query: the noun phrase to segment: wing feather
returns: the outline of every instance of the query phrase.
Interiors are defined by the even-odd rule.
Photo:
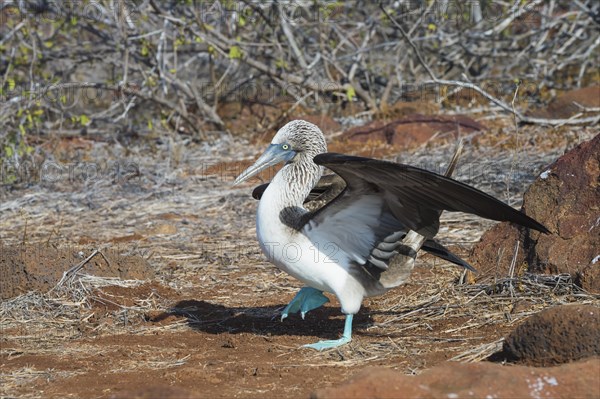
[[[490,219],[501,221],[510,221],[548,234],[547,229],[535,220],[481,191],[447,177],[412,166],[365,158],[332,153],[325,153],[314,157],[315,162],[333,171],[337,174],[324,176],[305,201],[305,205],[311,211],[302,230],[315,244],[324,246],[333,245],[337,246],[336,257],[342,254],[361,265],[369,261],[376,246],[386,249],[383,240],[390,239],[397,246],[394,233],[402,235],[409,229],[427,237],[422,249],[456,264],[472,270],[471,266],[432,239],[439,229],[439,217],[442,211],[459,211],[471,213]],[[263,184],[254,190],[253,197],[259,200],[268,184]],[[386,270],[388,265],[383,261],[377,267]],[[449,168],[454,167],[456,155]]]
[[[342,177],[346,182],[347,188],[337,200],[320,209],[316,214],[336,211],[341,206],[350,206],[354,192],[372,192],[382,196],[385,205],[399,222],[430,239],[436,234],[439,227],[439,212],[444,211],[458,211],[470,213],[486,218],[499,221],[508,221],[546,233],[550,232],[540,223],[489,195],[479,190],[447,177],[422,169],[406,165],[372,159],[325,152],[316,156],[314,160],[317,164],[327,167]]]

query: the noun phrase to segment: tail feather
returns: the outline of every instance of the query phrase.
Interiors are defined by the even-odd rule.
[[[465,268],[472,272],[476,273],[478,271],[468,263],[436,241],[432,239],[427,239],[422,245],[421,249],[435,256],[457,265]]]

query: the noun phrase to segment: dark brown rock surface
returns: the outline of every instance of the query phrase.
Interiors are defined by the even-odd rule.
[[[569,118],[582,112],[582,107],[591,108],[595,108],[600,107],[600,86],[595,85],[564,92],[551,101],[545,109],[538,109],[530,113],[534,116],[546,118]]]
[[[509,359],[536,366],[550,366],[578,360],[589,357],[600,356],[600,308],[589,305],[564,305],[548,309],[533,315],[515,329],[505,340],[503,354]]]
[[[458,134],[458,132],[470,132],[483,130],[485,127],[471,118],[460,115],[449,116],[441,115],[424,115],[416,113],[417,114],[409,114],[388,123],[378,120],[369,123],[363,126],[356,127],[349,130],[343,134],[342,139],[358,142],[382,142],[396,147],[403,148],[424,143],[438,133]]]
[[[473,264],[482,272],[480,278],[506,276],[518,241],[518,252],[516,260],[517,270],[526,269],[531,272],[556,274],[561,273],[569,273],[582,288],[597,294],[600,290],[600,134],[591,140],[584,142],[561,157],[544,171],[525,193],[523,209],[527,214],[546,226],[553,234],[545,235],[535,231],[528,231],[507,223],[502,223],[487,231],[473,250],[470,258]]]

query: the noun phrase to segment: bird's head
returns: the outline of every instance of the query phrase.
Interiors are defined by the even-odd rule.
[[[320,129],[315,125],[309,122],[302,120],[295,120],[288,123],[279,130],[272,140],[270,145],[254,164],[248,168],[238,176],[234,182],[234,186],[249,179],[268,167],[276,165],[282,162],[288,163],[305,161],[311,161],[316,155],[326,152],[327,148],[324,136]]]

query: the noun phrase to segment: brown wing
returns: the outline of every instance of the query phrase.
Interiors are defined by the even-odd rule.
[[[457,211],[471,213],[489,219],[500,221],[508,221],[546,233],[550,231],[540,223],[489,195],[475,188],[447,177],[422,169],[397,163],[333,153],[324,153],[316,156],[314,160],[317,164],[327,167],[343,178],[347,186],[339,196],[317,211],[312,217],[318,219],[330,215],[352,206],[355,201],[365,195],[376,195],[381,197],[386,208],[400,223],[428,238],[435,236],[439,227],[439,216],[441,211]]]

